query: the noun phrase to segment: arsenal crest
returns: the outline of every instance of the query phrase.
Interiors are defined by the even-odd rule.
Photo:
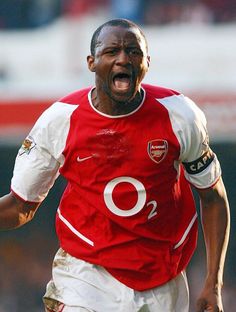
[[[164,159],[167,153],[168,149],[168,142],[165,140],[157,139],[148,142],[148,146],[147,149],[149,156],[154,162],[159,163]]]

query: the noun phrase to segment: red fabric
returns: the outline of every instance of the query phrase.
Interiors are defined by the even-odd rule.
[[[147,93],[145,103],[133,114],[124,117],[114,118],[99,114],[89,105],[87,95],[89,89],[81,91],[63,99],[63,102],[79,104],[71,116],[70,128],[64,153],[65,161],[60,173],[69,181],[60,204],[60,212],[57,216],[56,225],[61,247],[75,257],[104,266],[113,276],[128,286],[138,290],[143,290],[160,285],[173,278],[185,268],[195,248],[197,232],[197,223],[196,221],[185,241],[178,248],[174,249],[195,214],[195,207],[190,187],[182,174],[178,180],[174,162],[178,159],[180,151],[179,143],[173,131],[168,112],[164,106],[157,102],[156,98],[171,96],[178,93],[171,90],[144,85]],[[78,232],[88,239],[90,243],[78,236]],[[127,189],[121,185],[124,181],[130,185]],[[62,218],[66,219],[70,225],[63,223]],[[134,202],[139,210],[135,211]],[[154,158],[159,153],[163,156]],[[168,147],[168,153],[163,154]],[[148,145],[151,150],[147,153]],[[164,145],[167,140],[168,146]]]

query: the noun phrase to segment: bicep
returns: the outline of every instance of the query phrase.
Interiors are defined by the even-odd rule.
[[[64,159],[63,153],[70,127],[70,116],[77,107],[76,105],[69,105],[58,102],[56,102],[43,113],[37,121],[33,128],[20,149],[16,159],[11,186],[12,190],[20,197],[27,201],[36,202],[40,202],[44,200],[59,174],[59,168],[63,165]]]
[[[60,165],[59,163],[47,149],[42,147],[40,140],[34,135],[35,147],[28,153],[20,154],[20,151],[16,158],[11,185],[11,189],[18,197],[22,199],[26,202],[39,202],[43,201],[58,175],[58,172]]]
[[[219,179],[221,175],[221,167],[216,154],[212,151],[210,147],[205,115],[201,110],[192,103],[192,110],[186,123],[181,139],[181,152],[180,159],[184,167],[185,171],[185,177],[191,184],[197,188],[202,189],[210,188],[216,184]]]

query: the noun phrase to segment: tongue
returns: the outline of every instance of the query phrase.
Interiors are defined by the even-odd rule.
[[[124,90],[129,88],[130,84],[130,82],[129,78],[124,78],[126,77],[121,78],[118,78],[118,77],[114,79],[114,83],[116,88],[119,89]]]

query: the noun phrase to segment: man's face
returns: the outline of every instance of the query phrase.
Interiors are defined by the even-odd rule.
[[[88,56],[88,65],[90,70],[96,73],[96,87],[99,92],[104,92],[111,100],[118,102],[126,102],[134,98],[135,95],[140,88],[140,84],[144,77],[148,69],[149,63],[149,57],[147,54],[146,42],[137,28],[127,28],[116,26],[106,26],[101,32],[98,38],[94,56]]]

